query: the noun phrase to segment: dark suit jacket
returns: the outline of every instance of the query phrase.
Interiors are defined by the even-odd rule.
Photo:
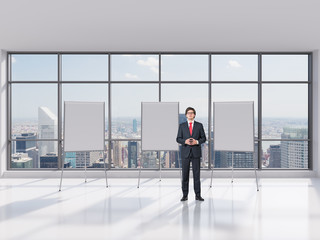
[[[182,123],[179,126],[178,132],[176,140],[178,143],[182,144],[181,151],[181,158],[187,158],[189,155],[190,151],[192,151],[194,158],[199,158],[202,156],[201,151],[201,144],[205,142],[206,142],[206,138],[203,126],[200,122],[194,121],[193,131],[191,136],[190,135],[188,123],[187,121]],[[185,144],[185,140],[189,138],[191,137],[197,140],[198,140],[199,144],[197,145],[189,145]]]

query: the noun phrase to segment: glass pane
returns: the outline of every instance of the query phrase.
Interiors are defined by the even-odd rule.
[[[62,87],[62,113],[64,114],[64,105],[64,101],[78,101],[101,102],[105,102],[105,137],[107,140],[108,136],[108,117],[107,119],[108,113],[108,85],[106,84],[75,84],[71,83],[73,84],[63,84]],[[64,115],[63,114],[62,118],[64,122]],[[62,124],[62,132],[63,130],[63,122]],[[63,131],[62,134],[63,136]]]
[[[308,55],[262,55],[262,81],[308,81]]]
[[[251,168],[258,167],[257,160],[258,162],[258,142],[255,142],[254,148],[254,152],[233,152],[234,154],[233,159],[234,157],[234,168]],[[232,166],[232,152],[220,151],[214,151],[214,145],[212,141],[211,148],[213,149],[213,153],[211,156],[211,162],[213,163],[212,167],[217,168],[231,168]],[[255,165],[256,162],[256,167]]]
[[[162,84],[161,95],[162,102],[179,102],[179,107],[180,123],[187,121],[185,114],[185,109],[190,106],[196,110],[196,115],[195,120],[202,123],[207,137],[208,137],[208,84]]]
[[[208,65],[208,55],[161,55],[161,80],[164,81],[208,81],[208,72],[209,74]]]
[[[47,54],[49,55],[43,54],[12,54],[11,57],[11,67],[12,81],[58,81],[58,58],[56,54]]]
[[[47,139],[58,139],[57,128],[57,84],[12,84],[12,138],[14,139],[20,137],[27,137],[34,135],[32,138]]]
[[[159,57],[156,55],[111,55],[111,80],[114,81],[159,81]]]
[[[190,106],[196,110],[196,114],[195,121],[201,122],[203,125],[207,139],[208,139],[208,84],[180,84],[162,84],[162,88],[161,92],[162,96],[162,102],[179,102],[179,119],[180,123],[187,121],[185,114],[185,109]],[[202,157],[201,167],[207,166],[208,160],[208,155],[206,152]],[[204,151],[206,144],[202,144],[202,150]],[[193,93],[189,95],[188,93]]]
[[[308,141],[262,141],[262,157],[261,159],[263,168],[301,168],[308,169]]]
[[[75,54],[77,55],[72,55],[66,54],[68,55],[62,55],[62,81],[108,81],[108,55],[104,54],[95,55],[91,55],[87,54],[83,55]]]
[[[11,168],[58,168],[58,141],[13,141],[11,147],[12,151],[11,162]],[[32,136],[27,137],[24,139],[33,139]]]
[[[141,152],[141,141],[111,141],[111,168],[141,168],[155,168],[159,168],[159,160],[158,155],[156,151],[145,151]]]
[[[165,169],[168,168],[181,168],[181,163],[182,165],[181,158],[181,144],[179,147],[179,151],[162,151],[160,152],[161,168]],[[201,146],[202,154],[202,159],[201,163],[200,168],[207,168],[209,167],[208,162],[208,149],[209,151],[208,145],[208,141],[207,141]]]
[[[308,139],[308,84],[263,84],[262,89],[262,137],[267,139],[274,138],[272,139],[292,138],[296,139],[299,138]]]
[[[212,55],[212,81],[258,81],[258,55]]]
[[[162,151],[160,152],[161,168],[181,168],[181,153],[180,155],[181,150],[181,146],[179,146],[179,151]]]
[[[65,168],[85,168],[85,166],[88,168],[104,168],[104,161],[103,159],[105,158],[106,169],[108,169],[109,165],[107,155],[107,151],[103,152],[104,151],[90,151],[86,152],[64,152],[65,156],[64,160],[64,164]],[[107,148],[107,143],[106,145],[106,150]]]
[[[256,84],[213,84],[212,87],[212,98],[213,102],[218,101],[216,102],[225,101],[254,101],[254,108],[255,130],[255,135],[257,138],[258,134],[258,85]],[[213,127],[212,125],[211,132],[213,131]],[[213,136],[213,134],[210,135]]]
[[[158,94],[159,90],[157,84],[112,84],[111,88],[112,106],[112,138],[115,139],[137,138],[141,138],[141,102],[158,102],[159,99]]]

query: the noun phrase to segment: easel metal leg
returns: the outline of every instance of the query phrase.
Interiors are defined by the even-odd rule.
[[[106,188],[108,188],[108,182],[107,175],[106,166],[105,159],[105,155],[103,155],[104,163],[105,176],[106,182]]]
[[[162,171],[161,164],[160,153],[158,150],[159,167],[160,169],[159,178],[161,179],[158,181],[161,181],[162,177],[161,175]]]
[[[255,165],[254,167],[255,171],[256,183],[257,191],[259,191],[259,187],[257,175],[256,166],[256,161],[253,162],[255,162],[254,166]]]
[[[141,172],[142,162],[142,158],[143,154],[141,152],[141,158],[139,171],[138,184],[137,188],[141,187],[140,186],[140,180]]]
[[[213,150],[213,162],[211,168],[212,168],[211,173],[211,179],[210,184],[210,188],[212,188],[213,176],[213,172],[215,160],[215,153]]]
[[[233,180],[234,166],[234,152],[232,152],[232,181],[231,181],[233,184]]]
[[[212,188],[213,174],[213,168],[212,166],[211,175],[210,188]]]
[[[61,191],[62,183],[63,173],[64,167],[65,157],[63,157],[62,168],[61,174],[60,183],[59,191]]]
[[[61,191],[62,183],[63,174],[64,166],[64,162],[62,165],[61,177],[60,180],[60,184],[59,191]]]
[[[87,182],[86,169],[86,152],[84,152],[85,156],[85,184]]]

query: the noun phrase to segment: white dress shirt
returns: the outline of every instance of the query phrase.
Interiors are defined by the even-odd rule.
[[[190,122],[192,123],[191,127],[192,125],[192,132],[193,130],[194,124],[194,120],[192,121],[187,120],[188,124],[188,128],[189,130]],[[199,144],[198,140],[196,140],[197,142],[197,144]]]

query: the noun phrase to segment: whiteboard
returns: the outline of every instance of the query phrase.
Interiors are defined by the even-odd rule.
[[[141,102],[141,110],[142,140],[141,149],[144,151],[155,151],[159,150],[164,151],[171,151],[169,150],[177,151],[180,149],[176,140],[179,124],[179,102]]]
[[[253,101],[241,101],[237,102],[213,102],[213,133],[214,139],[213,139],[215,151],[235,151],[254,152],[254,106]]]
[[[86,102],[64,101],[64,152],[87,151],[100,151],[104,150],[104,146],[105,116],[105,102]]]

